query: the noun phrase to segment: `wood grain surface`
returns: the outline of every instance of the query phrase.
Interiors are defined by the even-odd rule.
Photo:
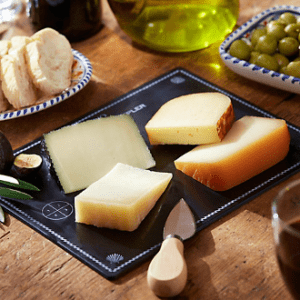
[[[120,29],[105,0],[103,0],[103,20],[104,26],[100,32],[87,40],[72,44],[73,48],[79,51],[89,58],[93,66],[93,73],[91,81],[82,91],[60,104],[48,109],[29,116],[0,122],[0,130],[4,132],[15,149],[68,122],[162,74],[176,67],[182,67],[277,115],[300,127],[300,95],[292,94],[245,79],[234,73],[223,65],[218,53],[219,42],[205,49],[188,53],[159,53],[134,44]],[[270,207],[276,193],[286,184],[300,176],[295,175],[213,224],[185,242],[185,255],[188,267],[188,281],[184,291],[174,299],[209,299],[214,300],[249,299],[291,299],[281,277],[274,254]],[[81,300],[100,299],[107,300],[158,299],[147,286],[147,271],[150,261],[141,265],[129,273],[114,281],[107,280],[39,234],[6,213],[6,223],[0,225],[0,299],[68,299]],[[240,0],[240,15],[237,26],[269,7],[282,4],[299,5],[299,0]]]

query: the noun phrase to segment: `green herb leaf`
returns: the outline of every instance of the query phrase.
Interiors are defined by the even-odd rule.
[[[30,195],[26,193],[19,191],[8,188],[0,188],[0,196],[8,198],[24,200],[29,200],[34,198]]]
[[[20,185],[18,186],[21,188],[28,190],[40,191],[40,189],[32,184],[29,183],[22,180],[19,180]]]
[[[19,179],[16,179],[13,177],[5,175],[0,175],[0,183],[3,184],[7,185],[12,187],[25,189],[28,190],[40,191],[40,189],[35,186],[34,185]]]

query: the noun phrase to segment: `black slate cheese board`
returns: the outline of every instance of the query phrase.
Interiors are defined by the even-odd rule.
[[[287,157],[280,163],[242,184],[230,190],[223,192],[215,192],[198,182],[175,169],[173,161],[181,155],[194,147],[192,146],[173,146],[168,145],[150,146],[144,127],[147,122],[163,103],[175,97],[186,94],[202,92],[219,92],[223,93],[231,98],[237,120],[245,115],[251,115],[275,118],[277,117],[199,77],[182,68],[176,68],[116,99],[107,105],[103,106],[72,122],[73,124],[90,119],[126,113],[131,115],[136,122],[157,164],[152,170],[173,173],[173,179],[165,192],[137,230],[133,232],[125,232],[75,223],[74,204],[74,197],[76,193],[66,195],[61,189],[47,153],[44,146],[44,141],[42,137],[16,150],[15,154],[24,153],[37,153],[42,155],[44,162],[41,169],[32,182],[42,190],[32,193],[34,200],[14,200],[1,197],[0,204],[7,212],[32,228],[88,266],[106,278],[112,280],[122,275],[153,256],[159,250],[162,239],[163,226],[170,211],[180,199],[184,198],[191,208],[195,216],[198,232],[204,228],[299,171],[300,163],[300,128],[288,123],[291,139],[290,150]]]

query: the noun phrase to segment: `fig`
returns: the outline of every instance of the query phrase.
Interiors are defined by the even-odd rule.
[[[36,154],[27,154],[23,153],[16,156],[13,162],[13,164],[10,171],[11,175],[18,178],[22,178],[27,177],[36,173],[41,167],[43,161],[41,156]]]
[[[5,173],[9,172],[14,160],[14,156],[13,152],[12,147],[9,141],[6,137],[3,132],[0,131],[0,173]]]

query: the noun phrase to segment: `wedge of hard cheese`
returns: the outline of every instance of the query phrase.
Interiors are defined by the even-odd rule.
[[[118,163],[109,173],[96,182],[91,185],[81,193],[75,197],[75,218],[76,222],[102,227],[127,231],[131,231],[135,230],[150,211],[163,193],[171,180],[173,174],[157,172],[135,168],[125,164]]]
[[[135,122],[131,116],[125,115],[112,116],[88,121],[70,126],[67,126],[55,131],[49,133],[44,136],[47,149],[60,182],[65,192],[68,193],[83,189],[99,179],[107,173],[119,162],[120,162],[144,169],[150,168],[154,166],[155,162]]]
[[[221,191],[227,190],[251,178],[283,160],[289,151],[290,137],[286,122],[283,120],[259,117],[246,116],[235,122],[233,126],[221,143],[210,145],[201,145],[178,158],[175,162],[176,168],[186,174],[214,190]]]
[[[189,144],[194,145],[216,143],[221,141],[231,127],[234,120],[234,112],[230,98],[220,93],[198,93],[196,94],[191,94],[172,99],[164,104],[160,108],[149,121],[145,127],[149,140],[152,145],[159,144]]]

